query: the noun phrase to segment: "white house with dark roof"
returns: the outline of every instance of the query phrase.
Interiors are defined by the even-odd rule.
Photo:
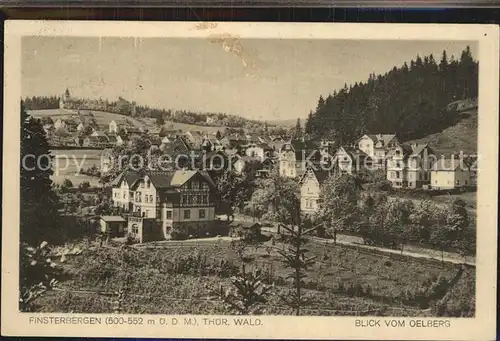
[[[431,174],[431,187],[434,189],[455,189],[471,185],[471,174],[469,166],[465,164],[463,160],[452,158],[440,158],[433,164]]]
[[[386,162],[385,162],[387,154],[391,149],[397,146],[399,142],[395,134],[365,134],[356,142],[357,148],[365,153],[373,159],[374,165],[377,168],[382,169],[386,169]]]
[[[325,171],[316,171],[309,168],[302,176],[300,180],[300,189],[301,193],[300,198],[300,203],[301,211],[307,214],[312,214],[317,212],[320,208],[320,201],[321,187],[323,183],[327,180],[329,176],[329,172]]]
[[[393,187],[400,188],[421,188],[430,184],[431,178],[431,171],[433,164],[435,151],[426,144],[398,144],[387,153],[387,178],[391,183]]]
[[[142,174],[127,172],[120,174],[113,182],[113,203],[132,214],[136,218],[150,219],[160,226],[164,238],[168,238],[173,229],[181,230],[189,234],[196,234],[196,231],[203,230],[209,231],[213,226],[215,219],[215,203],[217,196],[215,185],[208,173],[201,171],[147,171]]]

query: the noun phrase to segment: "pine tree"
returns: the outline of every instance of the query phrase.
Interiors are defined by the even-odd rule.
[[[52,189],[52,181],[50,177],[53,173],[52,168],[52,156],[50,152],[45,132],[40,122],[28,115],[25,111],[21,102],[21,120],[22,124],[21,137],[20,200],[20,206],[21,218],[20,223],[21,241],[26,242],[32,245],[36,245],[43,241],[55,243],[60,242],[63,237],[58,228],[59,224],[57,211],[58,203],[58,198]]]
[[[300,118],[298,118],[296,124],[294,131],[295,138],[300,138],[302,135],[302,130]]]
[[[216,132],[216,137],[219,141],[222,137],[222,136],[219,130]]]
[[[313,124],[314,116],[313,118],[313,113],[314,112],[310,111],[307,119],[305,125],[304,129],[306,134],[312,134],[314,133]]]

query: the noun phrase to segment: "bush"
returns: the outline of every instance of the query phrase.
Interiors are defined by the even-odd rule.
[[[182,230],[177,228],[174,228],[170,234],[172,240],[184,240],[188,239],[188,235],[187,231]]]
[[[125,243],[127,245],[131,245],[139,243],[139,240],[133,235],[129,233],[127,233]]]
[[[65,178],[61,185],[61,190],[64,191],[68,189],[73,188],[73,183],[67,178]]]
[[[90,188],[91,187],[90,182],[86,181],[85,181],[81,183],[80,183],[78,187],[79,189],[83,189],[85,190]]]

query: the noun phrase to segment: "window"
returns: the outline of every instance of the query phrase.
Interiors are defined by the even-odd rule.
[[[394,179],[395,177],[395,173],[393,172],[391,172],[391,178]]]
[[[199,212],[199,218],[205,218],[205,211],[204,209],[200,209]]]
[[[456,185],[460,185],[460,181],[458,180],[456,180]]]
[[[396,178],[400,178],[400,173],[398,170],[396,173]]]
[[[413,186],[413,182],[409,182],[409,186],[412,187]]]
[[[132,227],[132,233],[134,234],[138,234],[139,232],[138,226],[137,224],[133,224]]]
[[[145,195],[145,203],[148,203],[148,195]]]
[[[208,195],[203,195],[202,198],[202,203],[207,204],[208,202]]]
[[[150,188],[150,183],[151,185],[150,180],[148,180],[147,182],[147,186],[146,184],[147,188]]]
[[[146,210],[145,212],[145,216],[148,217],[149,217],[149,210]]]
[[[190,212],[191,214],[190,210],[184,210],[184,219],[190,219]]]
[[[149,195],[149,202],[152,203],[153,203],[153,195]]]
[[[464,183],[466,185],[468,185],[468,181],[466,179]]]
[[[141,183],[140,187],[143,188],[144,188],[144,181],[141,181]]]
[[[124,192],[123,195],[123,199],[126,199],[126,192]]]
[[[172,211],[170,210],[169,209],[166,213],[166,219],[170,219],[168,220],[172,219]]]

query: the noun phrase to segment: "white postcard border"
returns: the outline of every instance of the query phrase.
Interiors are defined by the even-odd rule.
[[[498,120],[499,70],[499,30],[497,25],[420,24],[362,24],[234,23],[225,22],[202,25],[192,22],[161,23],[157,22],[37,21],[7,21],[5,25],[3,190],[2,281],[2,335],[21,336],[91,336],[225,338],[378,339],[465,340],[494,338],[496,330],[497,210]],[[476,317],[471,319],[444,318],[452,323],[450,328],[411,328],[409,321],[413,318],[393,318],[399,321],[407,321],[405,328],[365,328],[355,327],[354,317],[259,316],[262,325],[253,327],[229,326],[225,327],[185,326],[182,322],[186,316],[176,316],[180,322],[177,326],[156,324],[142,326],[39,324],[29,324],[29,316],[100,316],[104,321],[108,314],[31,314],[18,312],[19,216],[19,183],[20,127],[19,100],[21,96],[21,37],[33,35],[47,36],[102,37],[176,37],[209,38],[215,35],[225,35],[235,38],[326,39],[401,40],[473,40],[479,43],[479,116],[478,153],[482,162],[478,174],[478,213],[476,272],[476,296],[477,302]],[[173,318],[172,316],[140,315],[145,319]],[[381,323],[392,318],[380,318]],[[206,316],[194,316],[199,320]]]

